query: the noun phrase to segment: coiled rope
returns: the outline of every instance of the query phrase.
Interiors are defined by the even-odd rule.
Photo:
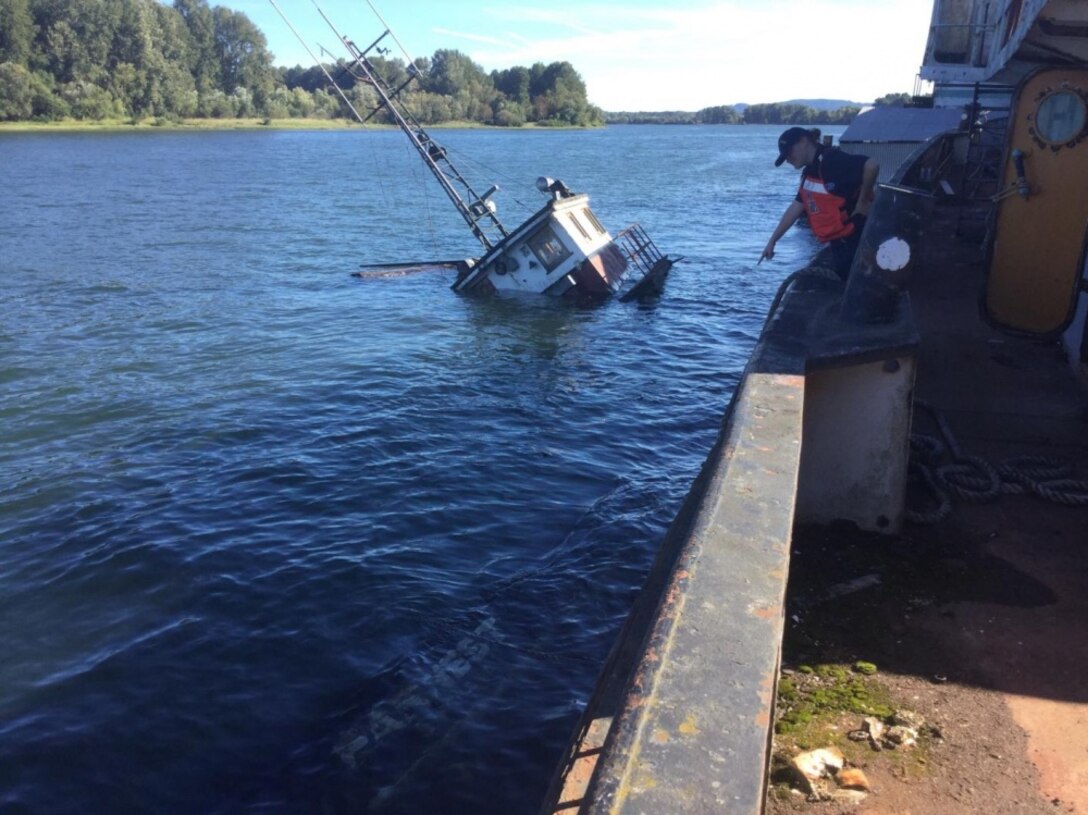
[[[920,524],[934,524],[951,514],[953,497],[965,502],[980,503],[995,500],[1003,494],[1033,494],[1045,500],[1069,506],[1088,506],[1088,480],[1072,479],[1073,468],[1070,463],[1039,456],[1023,456],[1010,458],[995,466],[981,457],[964,454],[943,415],[927,402],[916,398],[914,406],[929,413],[936,423],[942,439],[920,434],[912,434],[910,442],[911,452],[908,474],[912,480],[925,486],[937,503],[934,507],[924,510],[907,509],[906,520]]]

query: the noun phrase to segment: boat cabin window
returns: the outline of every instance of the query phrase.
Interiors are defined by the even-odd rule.
[[[1084,129],[1086,121],[1086,104],[1079,94],[1071,90],[1060,90],[1046,96],[1039,105],[1035,117],[1035,126],[1040,137],[1052,145],[1060,145],[1074,140]]]
[[[568,214],[570,220],[582,236],[587,239],[590,239],[590,235],[581,222],[575,215],[573,212]]]
[[[589,208],[582,210],[589,221],[592,224],[599,234],[605,234],[606,230]]]
[[[549,272],[555,269],[558,265],[572,254],[571,250],[566,247],[551,228],[546,226],[529,239],[528,243],[543,265]]]

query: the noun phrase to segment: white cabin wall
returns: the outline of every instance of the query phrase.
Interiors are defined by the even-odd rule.
[[[561,232],[567,243],[574,247],[576,251],[588,257],[598,252],[612,240],[608,232],[599,232],[593,222],[585,213],[589,206],[581,205],[558,210],[553,217],[561,227],[557,232]],[[576,218],[576,222],[571,222],[571,214]]]

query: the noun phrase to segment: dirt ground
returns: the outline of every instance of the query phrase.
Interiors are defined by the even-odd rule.
[[[939,527],[916,527],[895,538],[861,533],[852,527],[803,530],[794,543],[783,658],[786,676],[804,665],[865,661],[878,666],[873,680],[886,690],[895,707],[920,713],[927,721],[915,750],[875,752],[866,742],[847,742],[840,735],[860,727],[863,714],[849,713],[820,718],[830,745],[838,737],[849,766],[861,767],[872,788],[861,803],[809,802],[803,794],[788,792],[789,772],[774,772],[767,810],[772,815],[801,812],[828,815],[847,811],[861,815],[990,815],[1083,813],[1088,785],[1088,683],[1083,681],[1088,662],[1084,650],[1087,562],[1081,549],[1088,540],[1088,509],[1045,509],[1029,496],[1007,496],[987,507],[962,507]],[[800,749],[827,746],[815,743],[800,746],[786,733],[774,742],[778,768]],[[810,727],[806,740],[819,742]],[[1040,537],[1039,523],[1050,524]]]

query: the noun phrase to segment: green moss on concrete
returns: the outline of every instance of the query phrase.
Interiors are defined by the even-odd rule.
[[[779,715],[775,729],[778,734],[794,733],[811,726],[823,717],[836,716],[843,713],[848,713],[885,718],[892,714],[893,706],[885,689],[872,677],[877,668],[870,663],[856,663],[853,670],[850,666],[839,664],[825,664],[813,666],[808,673],[798,673],[780,679],[777,697]],[[869,666],[873,671],[858,669],[859,664]]]

